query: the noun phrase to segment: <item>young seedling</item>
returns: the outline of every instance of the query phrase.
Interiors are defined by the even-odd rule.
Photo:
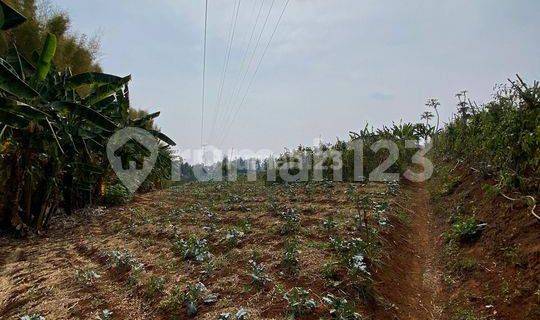
[[[289,309],[292,319],[310,314],[314,311],[317,306],[317,304],[315,300],[311,298],[309,292],[303,288],[299,287],[295,287],[288,292],[284,294],[284,298],[288,303]]]
[[[20,317],[20,320],[45,320],[45,317],[44,317],[39,314],[34,314],[30,315],[27,315]]]
[[[93,286],[97,280],[102,277],[95,271],[90,269],[86,269],[88,270],[77,270],[75,274],[76,277],[79,282],[87,286]]]
[[[285,245],[285,249],[282,260],[281,265],[286,271],[292,274],[297,274],[299,270],[299,257],[298,242],[295,240],[288,240]]]
[[[156,276],[154,275],[150,277],[146,286],[146,296],[150,299],[152,299],[163,294],[165,285],[165,279],[162,277]]]
[[[300,228],[300,216],[294,209],[290,208],[285,211],[281,213],[281,219],[283,220],[283,224],[281,227],[280,233],[283,235],[287,235],[296,233]]]
[[[181,255],[184,260],[192,260],[198,262],[202,262],[208,260],[211,256],[208,250],[207,243],[206,239],[199,239],[192,235],[186,240],[183,239],[177,240],[173,243],[173,250],[180,255]]]
[[[327,294],[322,300],[328,306],[330,315],[331,315],[332,319],[341,320],[360,320],[362,319],[361,315],[355,312],[355,306],[344,298],[339,298],[331,294]]]
[[[230,248],[235,247],[237,246],[244,236],[244,232],[241,231],[235,228],[231,228],[233,229],[228,230],[223,240]]]
[[[115,250],[106,255],[109,268],[115,269],[119,273],[124,273],[132,271],[136,272],[140,271],[144,269],[144,265],[137,260],[129,251],[125,250],[121,251]]]
[[[249,260],[250,268],[251,266],[251,271],[249,274],[252,280],[252,284],[253,284],[259,288],[262,288],[266,286],[271,280],[266,273],[264,266],[262,264],[258,264],[257,262],[253,260]]]
[[[113,316],[113,312],[107,309],[104,309],[98,314],[97,319],[100,320],[111,320]]]

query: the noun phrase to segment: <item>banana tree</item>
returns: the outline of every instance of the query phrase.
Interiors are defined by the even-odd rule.
[[[105,149],[108,138],[118,129],[128,126],[144,127],[160,113],[133,120],[129,118],[129,93],[128,84],[131,76],[123,77],[100,73],[71,74],[70,70],[58,71],[52,63],[56,47],[56,36],[49,34],[40,53],[32,61],[20,54],[14,45],[6,57],[0,58],[0,141],[3,157],[2,169],[8,173],[4,195],[4,205],[0,212],[0,222],[21,229],[31,226],[41,229],[46,226],[51,216],[61,206],[68,212],[93,202],[100,188],[110,172]],[[14,27],[20,21],[5,14],[14,12],[5,9],[6,5],[1,1],[4,20]],[[172,140],[157,130],[149,131],[163,142],[163,147],[175,144]]]

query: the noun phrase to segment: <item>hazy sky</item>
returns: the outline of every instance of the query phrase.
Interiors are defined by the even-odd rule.
[[[518,73],[529,81],[540,79],[540,45],[538,41],[540,0],[501,1],[487,0],[417,1],[291,0],[252,86],[233,126],[218,121],[214,134],[210,137],[228,44],[229,32],[236,0],[209,0],[207,87],[205,122],[205,143],[219,145],[224,127],[232,127],[221,147],[280,150],[300,144],[310,144],[320,136],[326,141],[332,141],[364,126],[367,122],[376,126],[401,120],[416,121],[424,108],[425,98],[436,97],[440,99],[442,117],[446,120],[455,109],[455,92],[467,89],[475,101],[484,102],[490,98],[493,86]],[[100,61],[106,72],[122,75],[132,74],[132,105],[152,111],[162,110],[158,125],[177,142],[180,148],[197,148],[200,142],[201,86],[202,47],[204,0],[56,0],[54,4],[71,15],[73,29],[91,35],[100,34],[102,44],[102,55]],[[242,0],[222,96],[221,114],[230,114],[240,103],[230,103],[233,89],[245,73],[240,68],[261,0]],[[245,81],[240,88],[246,88],[286,0],[274,0],[274,6]],[[265,0],[260,20],[253,35],[256,40],[273,0]]]

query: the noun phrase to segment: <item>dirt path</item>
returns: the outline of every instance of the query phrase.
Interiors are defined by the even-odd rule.
[[[442,291],[441,274],[436,262],[438,244],[437,239],[438,237],[430,209],[429,196],[423,185],[412,184],[404,187],[402,195],[395,206],[407,216],[406,220],[394,220],[394,228],[386,237],[388,245],[388,258],[380,275],[380,283],[378,289],[386,299],[393,304],[392,312],[381,312],[376,319],[425,320],[437,320],[441,319],[440,295]]]
[[[432,213],[430,209],[429,196],[424,186],[422,185],[417,187],[411,202],[411,227],[410,244],[412,245],[411,270],[410,269],[413,292],[416,293],[409,296],[409,301],[411,309],[408,315],[404,315],[406,319],[415,319],[419,320],[424,319],[435,320],[441,318],[442,309],[438,305],[438,298],[442,290],[441,283],[441,273],[438,268],[436,262],[437,240],[436,229],[432,217]]]

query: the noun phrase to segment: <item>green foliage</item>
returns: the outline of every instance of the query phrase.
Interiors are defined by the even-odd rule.
[[[299,255],[298,244],[297,240],[294,239],[286,241],[284,253],[282,258],[281,265],[286,271],[292,274],[297,274],[299,270]]]
[[[164,290],[165,283],[165,279],[162,277],[156,276],[154,275],[150,277],[146,286],[146,291],[145,293],[148,298],[152,299],[159,295],[163,294]]]
[[[77,270],[75,275],[76,275],[77,280],[81,283],[87,286],[92,286],[101,277],[96,271],[89,269],[87,270]]]
[[[208,260],[211,256],[208,248],[206,239],[199,239],[193,235],[186,240],[182,239],[176,240],[173,244],[173,248],[175,252],[181,255],[184,260],[193,260],[198,262],[202,262]]]
[[[248,314],[246,310],[242,308],[241,308],[235,313],[234,318],[232,317],[231,313],[221,313],[218,319],[219,320],[233,320],[231,319],[239,320],[243,320],[247,319]]]
[[[454,313],[451,319],[454,320],[478,320],[479,318],[475,315],[473,311],[469,309],[466,309],[458,308]]]
[[[241,231],[236,228],[230,228],[226,233],[224,240],[227,245],[232,248],[233,247],[237,246],[241,240],[245,235],[243,231]]]
[[[103,201],[105,205],[109,206],[113,206],[122,205],[128,203],[131,198],[131,194],[122,184],[118,183],[111,186],[108,186],[103,196]]]
[[[98,320],[108,320],[112,319],[113,315],[113,312],[107,309],[103,309],[98,315]]]
[[[195,316],[198,311],[198,305],[203,296],[202,297],[203,293],[207,291],[206,287],[200,282],[193,285],[189,285],[186,291],[183,295],[183,300],[186,310],[188,316]]]
[[[494,96],[494,100],[480,107],[470,102],[466,96],[466,92],[459,93],[458,114],[437,136],[435,140],[435,147],[439,154],[463,160],[484,174],[492,175],[499,179],[501,186],[519,189],[526,192],[540,192],[540,86],[537,81],[531,86],[527,85],[518,77],[517,82],[512,82],[510,86],[500,86]]]
[[[457,240],[464,243],[468,242],[472,242],[476,240],[480,236],[483,229],[485,229],[486,225],[477,221],[475,217],[465,217],[459,216],[456,221],[452,226],[450,232],[446,234],[447,240]]]
[[[303,288],[299,287],[295,287],[288,292],[284,294],[284,298],[288,303],[289,311],[293,319],[294,318],[304,316],[312,313],[317,306],[316,301],[310,297],[309,291],[308,291]]]
[[[20,317],[20,320],[45,320],[45,317],[42,316],[38,314],[34,314],[30,315],[27,315]]]
[[[283,235],[287,235],[294,234],[300,230],[300,217],[298,213],[293,209],[289,207],[286,211],[282,212],[280,216],[283,221],[283,223],[280,229],[280,233]]]
[[[336,228],[337,227],[337,223],[335,220],[333,215],[331,214],[327,216],[323,222],[323,226],[325,230],[329,232]]]
[[[136,272],[140,271],[144,269],[144,265],[137,260],[129,251],[125,250],[122,251],[114,250],[105,255],[109,267],[114,269],[119,273],[124,273],[132,271]]]
[[[329,311],[332,318],[338,320],[360,320],[363,318],[356,312],[354,304],[343,298],[339,298],[331,294],[327,294],[323,299],[323,302],[329,307]]]
[[[0,54],[5,54],[9,48],[8,43],[16,43],[19,52],[27,58],[32,58],[35,51],[39,52],[45,43],[49,34],[55,34],[57,39],[56,52],[51,62],[61,68],[69,68],[75,74],[93,71],[102,71],[97,61],[99,49],[99,40],[96,38],[90,38],[84,34],[80,35],[70,31],[70,18],[66,13],[54,9],[50,1],[20,0],[8,0],[7,3],[26,17],[26,22],[4,34],[0,35]],[[25,21],[18,18],[17,23]],[[17,24],[12,23],[8,24],[13,27]],[[38,65],[37,61],[32,61],[33,64]]]
[[[3,30],[8,30],[13,28],[25,22],[27,19],[18,12],[4,2],[0,0],[0,28]]]
[[[52,66],[52,60],[55,54],[57,45],[57,40],[55,34],[48,34],[46,38],[42,52],[37,63],[37,77],[39,81],[43,81],[47,76]]]
[[[0,212],[0,225],[13,227],[23,233],[30,228],[44,229],[61,205],[68,214],[100,199],[103,189],[112,170],[109,166],[105,148],[109,139],[116,129],[134,126],[145,128],[151,125],[155,116],[133,119],[129,117],[129,91],[127,85],[130,77],[120,77],[93,72],[75,75],[68,69],[60,69],[52,63],[61,43],[61,36],[56,37],[52,34],[31,49],[43,48],[35,60],[29,60],[17,46],[13,45],[7,54],[0,59],[0,147],[1,155],[0,172],[5,178],[0,186],[4,205]],[[167,146],[161,145],[153,180],[166,177],[161,170],[165,171],[172,155]],[[32,1],[20,1],[24,6],[22,12],[30,15],[28,23],[35,22],[35,6]],[[108,195],[115,201],[124,198],[123,191],[114,187]],[[151,133],[165,143],[174,144],[171,140],[157,130],[151,129]],[[26,24],[12,31],[15,35]]]
[[[249,274],[252,280],[252,284],[253,284],[258,287],[261,288],[265,286],[271,281],[267,274],[263,265],[258,263],[257,262],[253,260],[249,260],[249,265],[250,263],[251,270]]]

